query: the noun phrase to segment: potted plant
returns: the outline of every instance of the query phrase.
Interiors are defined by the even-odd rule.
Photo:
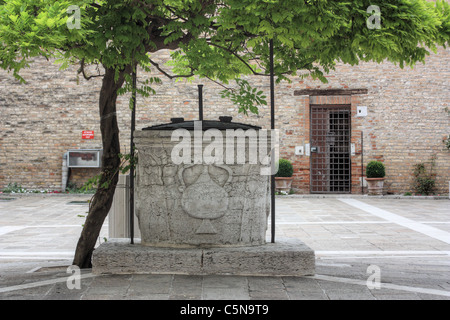
[[[278,170],[275,176],[275,185],[276,191],[280,192],[281,191],[289,193],[293,179],[293,166],[291,162],[289,160],[285,159],[279,159],[278,164]]]
[[[366,180],[368,184],[368,189],[369,195],[382,195],[385,176],[385,167],[383,163],[378,161],[372,161],[367,164],[366,169]]]

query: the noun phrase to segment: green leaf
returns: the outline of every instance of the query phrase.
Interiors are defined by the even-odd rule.
[[[17,19],[18,19],[18,15],[9,15],[8,17],[10,18],[12,22],[16,23]]]

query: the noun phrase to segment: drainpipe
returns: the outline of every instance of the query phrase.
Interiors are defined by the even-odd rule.
[[[203,121],[203,86],[204,85],[200,84],[198,86],[198,90],[199,98],[198,96],[199,102],[199,121]]]
[[[62,168],[62,173],[61,188],[61,192],[65,192],[67,185],[69,174],[68,175],[69,169],[67,165],[68,158],[68,154],[66,151],[63,155]]]

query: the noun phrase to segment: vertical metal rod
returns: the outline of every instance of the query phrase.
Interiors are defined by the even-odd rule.
[[[133,85],[132,91],[133,107],[131,115],[131,127],[130,150],[130,160],[131,164],[130,169],[130,194],[129,192],[130,198],[130,215],[129,219],[130,227],[130,243],[134,245],[134,140],[133,136],[135,129],[135,123],[136,101],[136,77],[137,65],[135,70],[132,74],[132,87]]]
[[[199,101],[199,120],[202,121],[203,121],[203,92],[202,94],[203,85],[199,84],[201,85],[198,85]]]
[[[361,193],[364,194],[364,153],[363,136],[363,131],[361,131]]]
[[[275,108],[274,81],[274,77],[273,42],[272,38],[269,45],[270,49],[270,82],[271,116],[271,130],[275,130]],[[275,176],[274,173],[271,177],[271,243],[275,243]],[[272,161],[274,161],[276,157],[272,157]],[[274,142],[272,140],[272,148]]]

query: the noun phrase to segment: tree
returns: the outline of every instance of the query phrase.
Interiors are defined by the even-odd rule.
[[[273,40],[275,48],[274,69],[277,81],[288,80],[295,76],[316,78],[326,82],[324,74],[333,69],[338,61],[353,65],[361,61],[391,61],[402,67],[424,61],[429,52],[448,43],[450,35],[450,5],[444,1],[429,2],[424,0],[383,0],[376,7],[368,0],[113,0],[22,0],[0,1],[0,67],[11,72],[23,82],[18,72],[29,65],[34,56],[57,58],[63,68],[71,64],[80,64],[78,72],[86,78],[102,77],[102,84],[99,96],[99,108],[103,149],[102,174],[77,246],[73,263],[81,267],[90,267],[92,252],[101,227],[111,206],[120,164],[119,131],[115,115],[117,95],[131,89],[131,74],[138,66],[146,70],[157,69],[169,78],[192,77],[206,78],[225,86],[223,93],[237,104],[240,112],[258,112],[257,106],[266,103],[264,93],[256,90],[246,81],[242,79],[242,75],[269,75],[269,41]],[[152,53],[162,49],[172,49],[170,70],[152,60]],[[152,78],[137,89],[140,94],[147,95],[152,92],[151,83],[159,79]],[[102,73],[88,74],[86,67],[93,64],[101,66]],[[227,85],[235,80],[237,89]]]

